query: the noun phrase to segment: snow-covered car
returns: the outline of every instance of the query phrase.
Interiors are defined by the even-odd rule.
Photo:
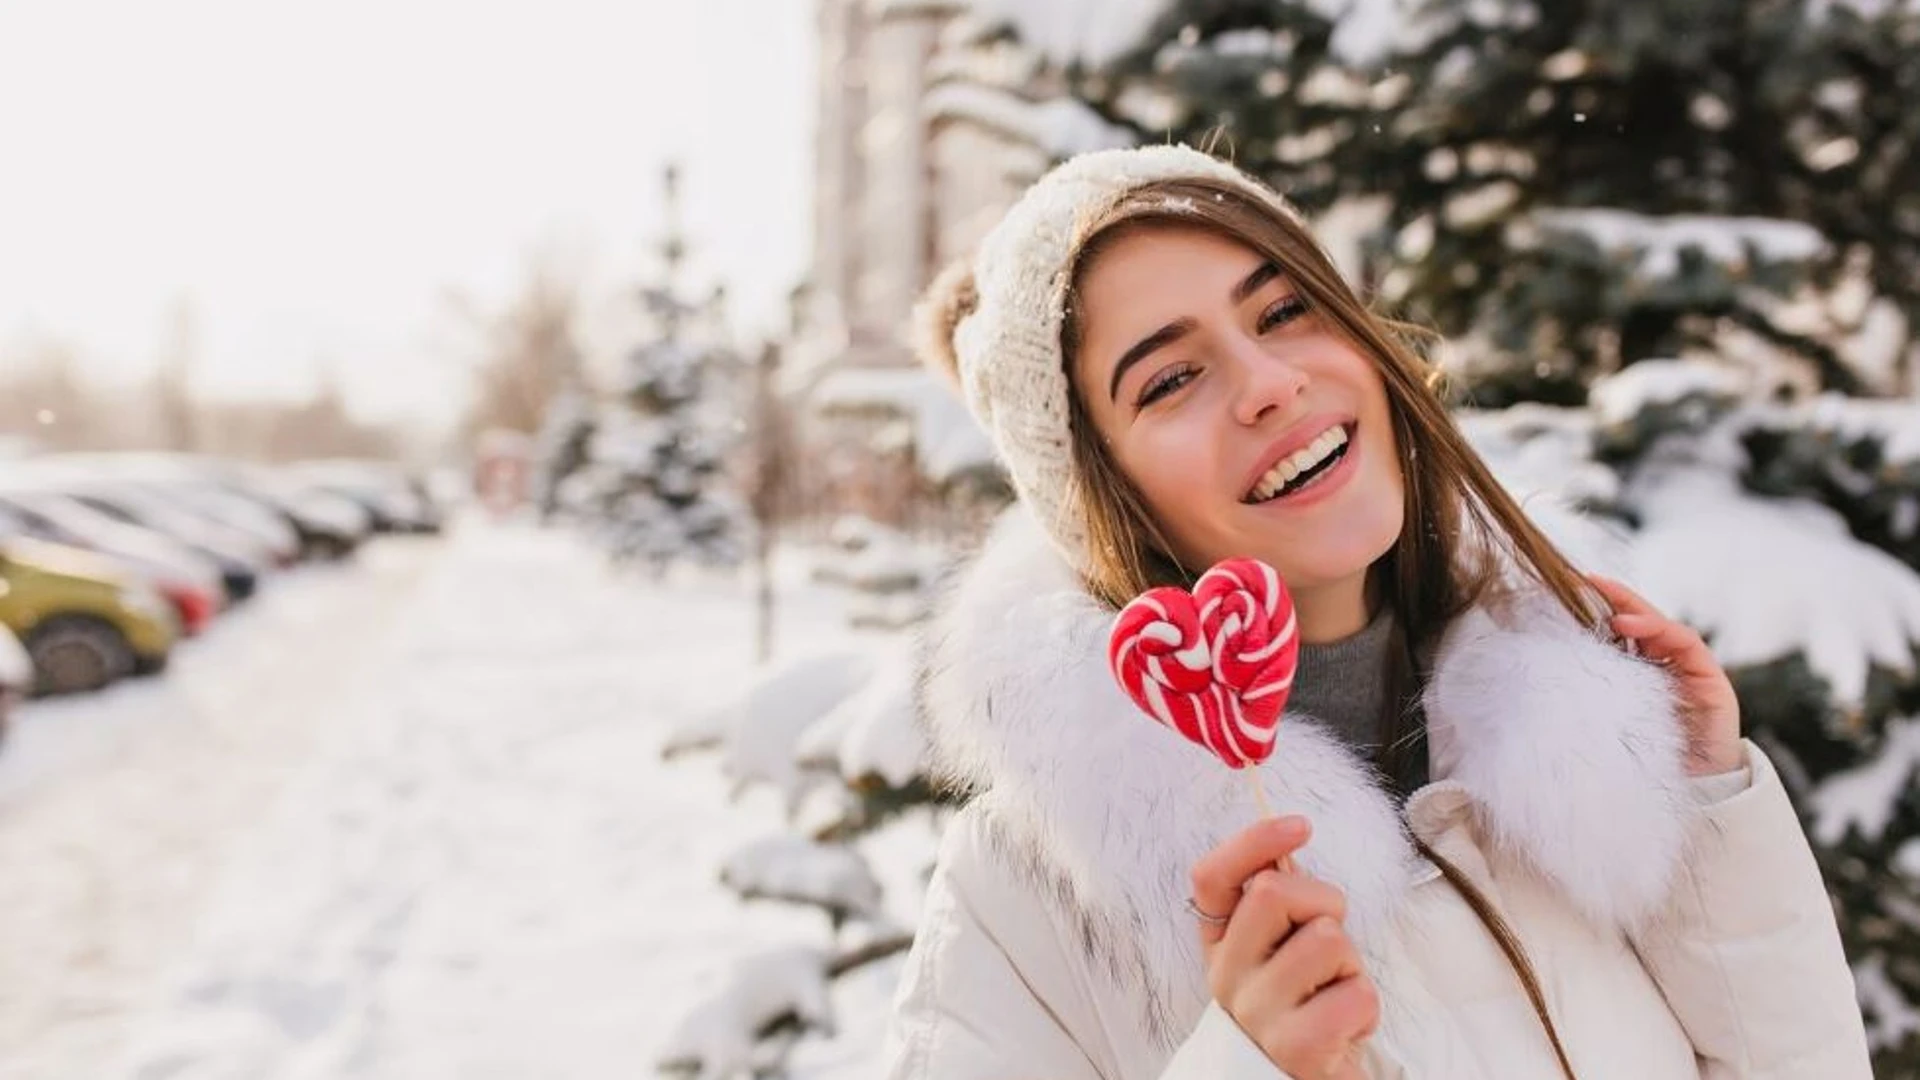
[[[310,489],[316,489],[352,499],[372,514],[375,531],[405,533],[437,533],[443,526],[442,514],[422,484],[398,467],[387,463],[345,460],[309,462],[292,467],[287,474]]]
[[[198,635],[227,604],[227,594],[217,564],[158,533],[117,520],[63,496],[38,492],[10,493],[0,489],[0,536],[23,536],[89,550],[114,561],[158,590],[173,606],[184,633]]]
[[[159,497],[175,501],[186,509],[247,537],[270,552],[276,565],[285,567],[299,560],[302,550],[300,536],[284,514],[206,482],[183,481],[142,485],[144,490]]]
[[[67,491],[72,498],[111,517],[158,531],[217,561],[230,599],[243,601],[253,593],[259,579],[274,565],[274,555],[248,536],[149,494],[125,487],[96,487]]]
[[[202,519],[234,539],[245,537],[246,544],[266,550],[273,565],[290,565],[299,556],[299,540],[292,526],[280,512],[239,497],[224,488],[220,481],[233,467],[217,459],[166,453],[104,453],[100,454],[63,454],[38,459],[34,464],[38,483],[74,493],[116,498],[135,496],[161,501],[177,512]]]
[[[4,624],[0,624],[0,739],[4,738],[11,725],[13,712],[20,702],[31,690],[34,684],[34,670],[28,654],[15,635]]]
[[[358,503],[345,496],[261,475],[233,481],[229,490],[275,510],[289,521],[298,535],[302,558],[336,560],[352,554],[373,532],[373,515]]]

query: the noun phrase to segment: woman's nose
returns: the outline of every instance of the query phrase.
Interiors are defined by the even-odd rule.
[[[1275,409],[1284,414],[1290,410],[1309,384],[1308,376],[1298,364],[1275,356],[1255,343],[1248,341],[1237,344],[1231,361],[1236,371],[1234,407],[1236,418],[1242,424],[1256,424]]]

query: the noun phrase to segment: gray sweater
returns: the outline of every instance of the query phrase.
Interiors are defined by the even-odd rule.
[[[1383,604],[1379,613],[1358,633],[1334,642],[1302,646],[1287,709],[1319,719],[1367,758],[1373,756],[1380,742],[1379,723],[1385,692],[1385,665],[1393,624],[1392,610]]]

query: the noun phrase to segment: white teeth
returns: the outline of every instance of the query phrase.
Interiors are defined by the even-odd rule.
[[[1250,494],[1250,502],[1259,502],[1267,500],[1298,476],[1312,468],[1348,442],[1348,436],[1343,426],[1337,425],[1329,429],[1307,446],[1300,449],[1278,463],[1263,477]]]

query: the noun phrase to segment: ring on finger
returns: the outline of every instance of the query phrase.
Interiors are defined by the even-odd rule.
[[[1185,906],[1189,913],[1202,922],[1214,926],[1225,926],[1229,920],[1224,916],[1216,916],[1208,913],[1201,909],[1193,897],[1188,897],[1185,902]]]

